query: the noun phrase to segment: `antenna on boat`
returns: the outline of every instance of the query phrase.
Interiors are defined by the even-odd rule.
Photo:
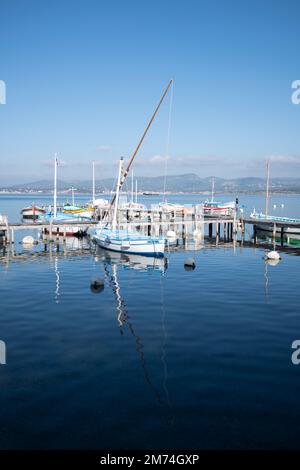
[[[95,201],[95,161],[93,161],[92,164],[92,200],[94,204]]]
[[[160,99],[160,100],[147,126],[144,131],[142,136],[129,162],[126,169],[123,174],[120,181],[119,189],[120,191],[122,187],[129,172],[133,162],[147,134],[162,103],[164,99],[168,92],[173,81],[172,78],[168,84],[168,85]],[[115,202],[116,198],[116,193],[115,193],[111,201],[111,208]]]

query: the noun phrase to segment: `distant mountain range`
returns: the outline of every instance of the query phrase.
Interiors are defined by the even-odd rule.
[[[166,191],[171,192],[196,193],[207,192],[211,190],[211,177],[202,178],[195,174],[191,173],[180,175],[171,175],[166,178]],[[215,191],[225,193],[234,193],[248,192],[252,193],[263,192],[265,189],[265,179],[256,177],[246,177],[229,179],[221,178],[215,178]],[[53,180],[42,180],[24,184],[14,185],[0,188],[1,191],[18,192],[33,192],[37,191],[44,192],[49,192],[53,190]],[[300,193],[300,178],[274,178],[270,180],[270,190],[273,192],[279,192]],[[138,187],[139,191],[150,192],[162,192],[164,187],[164,176],[156,176],[154,177],[138,177]],[[57,186],[59,191],[65,191],[69,189],[73,186],[79,192],[91,193],[91,181],[80,181],[76,180],[67,182],[59,180]],[[115,179],[111,178],[105,178],[107,179],[97,180],[96,185],[97,192],[109,192],[115,186]],[[127,185],[127,189],[130,190],[131,184],[128,179]]]

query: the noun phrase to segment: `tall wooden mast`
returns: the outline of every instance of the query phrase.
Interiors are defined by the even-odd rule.
[[[147,126],[144,131],[142,136],[129,162],[122,176],[119,186],[119,191],[122,187],[129,172],[133,162],[145,138],[147,133],[150,128],[159,109],[164,99],[168,92],[173,81],[172,78],[168,84],[168,85],[160,99],[160,100]],[[116,194],[113,195],[111,202],[111,207],[112,207],[114,203],[116,198]]]

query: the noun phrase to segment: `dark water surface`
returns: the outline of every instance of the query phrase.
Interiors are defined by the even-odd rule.
[[[214,248],[208,246],[196,253],[197,265],[195,271],[186,271],[183,266],[187,253],[181,250],[170,253],[167,270],[162,261],[138,257],[113,256],[101,251],[96,253],[84,252],[54,253],[18,261],[2,262],[0,269],[0,294],[1,300],[0,337],[7,344],[7,364],[0,366],[0,448],[251,448],[298,447],[300,427],[300,367],[291,363],[291,342],[300,337],[299,291],[299,256],[285,254],[278,266],[265,266],[262,249],[222,247]],[[94,277],[105,278],[105,289],[96,295],[90,291],[90,282]]]
[[[135,256],[120,256],[92,248],[85,242],[70,239],[57,251],[53,243],[44,254],[41,246],[26,250],[16,242],[16,257],[0,252],[0,340],[5,341],[7,350],[7,365],[0,365],[0,449],[33,448],[157,449],[162,448],[298,448],[300,429],[300,365],[293,365],[291,343],[300,336],[299,282],[300,250],[296,248],[282,253],[282,260],[275,266],[265,265],[264,249],[228,244],[215,247],[206,241],[205,247],[194,252],[182,249],[167,253],[167,261]],[[13,199],[2,201],[1,213],[17,214],[25,200]],[[297,196],[284,199],[285,207],[296,216],[299,209]],[[105,279],[104,289],[98,293],[91,292],[90,283],[93,278]],[[193,272],[184,270],[184,261],[189,255],[196,258],[196,268]],[[253,202],[263,204],[262,198]]]

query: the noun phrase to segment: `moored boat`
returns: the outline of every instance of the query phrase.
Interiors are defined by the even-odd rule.
[[[292,225],[300,225],[300,219],[296,218],[283,217],[277,216],[268,215],[261,212],[257,213],[254,209],[250,216],[251,219],[257,221],[257,229],[262,231],[269,232],[274,232],[274,224],[276,233],[281,233],[281,228],[284,224],[283,232],[288,235],[296,234],[300,234],[300,227],[295,227]]]
[[[38,218],[46,213],[46,210],[42,207],[32,204],[31,206],[23,208],[21,211],[22,218],[25,219],[37,220]]]
[[[210,201],[206,201],[203,206],[204,214],[204,215],[211,216],[231,216],[233,213],[235,209],[235,201],[223,202]]]
[[[212,178],[211,201],[205,201],[203,205],[203,207],[204,215],[209,216],[231,216],[233,213],[236,207],[236,205],[235,201],[222,202],[216,201],[214,199],[215,180],[216,179]]]
[[[164,254],[165,243],[163,238],[146,236],[138,232],[115,229],[111,229],[108,227],[103,227],[102,229],[97,229],[92,238],[99,246],[108,250],[118,252],[125,253],[138,254],[146,256],[153,256],[162,257]]]
[[[120,230],[117,223],[117,218],[119,199],[119,193],[122,185],[123,165],[123,158],[121,157],[119,165],[119,170],[116,194],[114,201],[114,210],[112,223],[108,224],[100,223],[95,230],[92,236],[93,241],[103,248],[109,250],[124,253],[140,254],[147,256],[163,256],[165,245],[164,238],[147,236],[140,233],[141,232],[130,230]]]
[[[164,256],[165,244],[165,239],[162,237],[157,237],[147,236],[137,231],[129,230],[120,230],[117,219],[118,215],[119,198],[120,192],[139,149],[140,148],[147,133],[172,83],[171,79],[156,109],[138,144],[138,145],[125,170],[123,170],[123,157],[120,158],[117,184],[115,193],[109,206],[114,209],[112,222],[107,222],[106,225],[100,223],[93,236],[93,240],[101,247],[109,250],[114,251],[151,256]]]

